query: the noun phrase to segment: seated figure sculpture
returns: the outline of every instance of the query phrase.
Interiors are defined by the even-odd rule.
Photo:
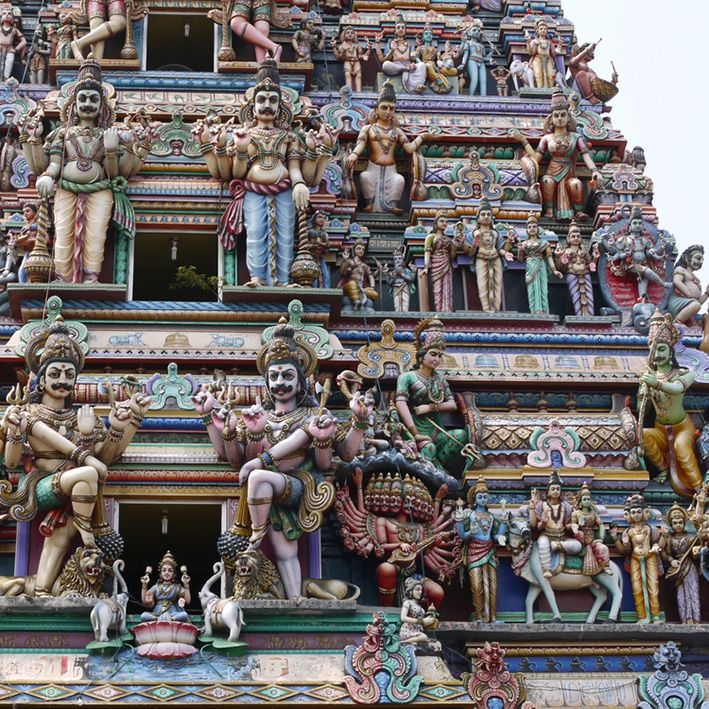
[[[317,530],[335,496],[332,484],[325,480],[325,472],[330,469],[334,453],[349,461],[356,455],[369,424],[369,409],[358,391],[350,401],[351,425],[340,426],[328,411],[318,406],[308,391],[307,382],[317,364],[317,355],[311,347],[296,337],[291,326],[281,322],[270,341],[263,346],[257,358],[258,370],[265,377],[266,401],[262,407],[260,397],[238,417],[234,409],[224,416],[220,432],[216,398],[206,390],[196,396],[196,407],[204,413],[208,431],[219,455],[240,472],[240,484],[245,490],[252,533],[249,542],[251,550],[257,549],[268,533],[287,598],[298,598],[301,593],[301,572],[298,557],[298,540],[303,533]]]
[[[396,171],[396,149],[399,144],[406,153],[413,154],[419,149],[428,136],[420,135],[411,142],[400,127],[396,114],[396,94],[392,85],[387,82],[382,89],[376,107],[370,114],[369,124],[360,131],[355,148],[346,158],[346,167],[352,170],[365,149],[369,149],[369,161],[366,170],[360,174],[361,189],[365,200],[364,212],[389,212],[399,215],[403,213],[400,203],[403,194],[405,181],[403,176]]]
[[[152,610],[141,613],[141,620],[145,622],[149,621],[162,620],[185,622],[189,622],[189,617],[184,607],[192,601],[189,587],[190,579],[186,571],[186,567],[182,566],[182,575],[179,583],[176,579],[177,563],[169,549],[158,564],[158,580],[150,587],[150,567],[146,568],[146,572],[141,579],[141,602]]]
[[[100,488],[108,473],[107,467],[121,456],[137,431],[150,404],[150,398],[136,392],[126,404],[112,406],[108,418],[109,430],[88,404],[76,409],[72,404],[73,389],[84,362],[84,355],[62,319],[58,319],[29,342],[25,356],[34,387],[26,397],[13,396],[14,403],[7,407],[0,426],[5,466],[12,470],[22,464],[25,470],[15,491],[9,480],[0,481],[0,504],[10,507],[10,514],[16,521],[28,521],[40,513],[46,513],[39,529],[45,538],[38,564],[34,596],[48,596],[59,574],[62,562],[78,531],[84,548],[97,545],[92,522]]]

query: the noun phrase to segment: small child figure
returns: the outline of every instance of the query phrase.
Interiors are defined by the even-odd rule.
[[[508,80],[511,75],[511,71],[500,65],[491,70],[491,74],[495,80],[498,96],[507,97],[508,95]]]

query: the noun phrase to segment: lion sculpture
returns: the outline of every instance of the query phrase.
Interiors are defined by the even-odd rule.
[[[236,558],[232,597],[236,600],[269,599],[286,599],[284,589],[275,565],[268,559],[260,549],[245,551]],[[299,604],[306,599],[314,599],[332,601],[356,600],[360,594],[360,589],[356,585],[336,579],[315,579],[307,578],[302,580],[301,594],[292,600]]]
[[[36,589],[36,576],[0,577],[0,596],[18,596],[22,595],[38,597],[75,597],[98,598],[102,588],[107,568],[103,560],[103,553],[97,547],[86,547],[80,546],[75,550],[66,563],[59,577],[50,589]]]

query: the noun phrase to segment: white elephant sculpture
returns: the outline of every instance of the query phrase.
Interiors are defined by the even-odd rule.
[[[108,642],[108,630],[117,630],[119,636],[127,634],[126,619],[128,596],[127,586],[121,573],[124,567],[124,561],[119,559],[114,562],[112,567],[114,576],[113,593],[110,598],[101,598],[93,608],[91,612],[90,617],[96,641],[104,643]],[[120,584],[120,592],[117,591]]]
[[[242,608],[233,597],[221,598],[211,591],[211,585],[225,574],[224,564],[220,561],[213,565],[213,569],[215,573],[204,585],[199,593],[199,597],[204,617],[204,626],[201,631],[205,637],[212,637],[214,629],[224,628],[229,629],[228,642],[237,642],[239,638],[244,621]]]
[[[509,67],[515,88],[518,93],[521,87],[519,86],[534,87],[534,74],[528,62],[517,59],[512,61]]]

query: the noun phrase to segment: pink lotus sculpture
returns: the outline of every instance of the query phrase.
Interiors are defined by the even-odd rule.
[[[136,649],[139,655],[155,659],[163,659],[184,658],[196,652],[195,644],[198,633],[198,628],[190,623],[174,621],[165,621],[159,620],[155,621],[144,622],[134,627],[133,631],[138,645]]]

